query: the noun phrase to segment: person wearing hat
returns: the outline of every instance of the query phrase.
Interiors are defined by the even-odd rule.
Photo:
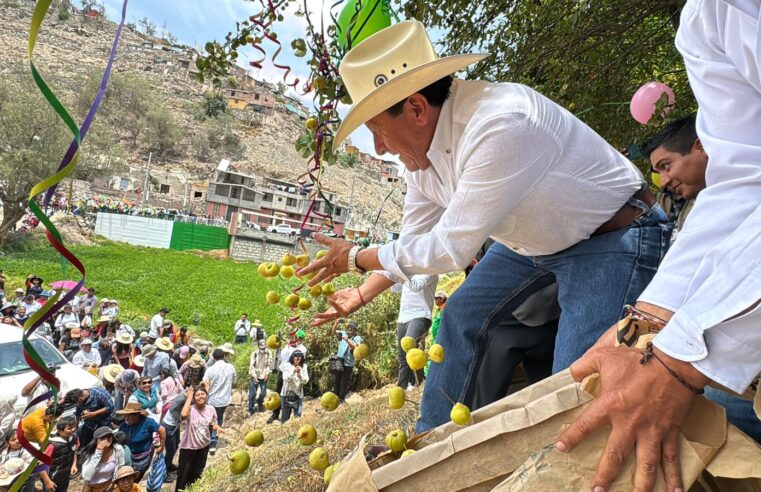
[[[82,447],[86,446],[93,438],[93,434],[98,427],[109,425],[111,416],[114,410],[114,404],[110,394],[107,390],[99,387],[92,387],[88,389],[71,389],[65,395],[63,405],[65,407],[76,405],[76,415],[81,422],[78,432],[78,436]]]
[[[247,313],[243,313],[240,318],[240,319],[235,322],[234,328],[235,344],[241,344],[247,342],[248,338],[251,328],[251,324],[247,317]]]
[[[158,390],[160,383],[160,371],[164,368],[174,375],[177,371],[172,369],[172,362],[173,362],[167,353],[163,351],[159,351],[155,345],[148,344],[143,346],[141,350],[141,353],[144,358],[144,363],[142,375],[149,377],[153,382],[153,386]]]
[[[111,321],[111,317],[107,315],[102,315],[96,319],[96,324],[94,330],[97,336],[105,336],[108,331],[109,325]]]
[[[2,314],[2,316],[12,317],[16,314],[17,308],[18,307],[14,305],[9,303],[4,303],[0,309],[0,314]]]
[[[83,368],[83,369],[98,368],[101,363],[100,351],[92,349],[93,341],[88,338],[84,338],[80,343],[80,349],[74,356],[72,360],[73,364]]]
[[[133,337],[125,331],[122,331],[117,334],[111,347],[113,360],[127,370],[131,366],[133,358],[133,346],[132,348]]]
[[[10,302],[10,303],[16,306],[18,306],[24,300],[25,292],[24,294],[24,289],[20,288],[16,288],[14,293],[14,297],[8,301]]]
[[[82,475],[82,479],[85,484],[84,492],[106,492],[111,486],[117,470],[124,465],[126,461],[124,447],[114,442],[112,429],[108,426],[101,426],[94,431],[92,441],[83,447],[80,456]]]
[[[175,335],[177,330],[176,325],[172,321],[167,319],[163,322],[161,327],[159,331],[159,338],[166,338],[170,340]]]
[[[267,335],[260,320],[256,319],[251,326],[251,333],[252,343],[254,339],[258,342],[260,340],[266,340]]]
[[[448,298],[448,294],[442,290],[437,290],[434,297],[434,304],[436,309],[432,323],[431,331],[433,343],[437,343],[437,337],[444,309],[445,309]]]
[[[150,344],[150,339],[148,331],[141,331],[138,339],[135,344],[134,355],[138,355],[141,354],[142,347],[145,345]]]
[[[68,323],[76,323],[78,327],[80,324],[80,320],[76,313],[73,312],[73,308],[70,304],[66,304],[63,308],[63,311],[56,317],[54,325],[55,330],[59,333],[61,333],[65,324]]]
[[[287,362],[293,352],[299,350],[306,358],[307,354],[307,349],[303,342],[305,338],[305,333],[301,330],[294,328],[288,334],[288,343],[276,352],[275,361],[275,371],[277,371],[276,391],[280,393],[284,383],[283,374],[280,368],[284,362]],[[266,422],[269,424],[280,418],[281,408],[276,408]]]
[[[290,417],[292,412],[297,417],[301,417],[304,393],[303,389],[305,384],[309,381],[308,369],[303,352],[296,350],[291,353],[289,360],[282,363],[280,369],[283,375],[284,383],[280,393],[281,395],[281,423],[285,423]]]
[[[113,394],[115,391],[115,382],[124,371],[126,369],[119,364],[110,364],[102,367],[99,372],[102,381],[106,389]]]
[[[177,366],[181,368],[184,363],[188,360],[191,355],[191,347],[186,345],[180,346],[175,345],[175,348],[172,354],[172,359]]]
[[[116,485],[112,492],[140,492],[140,487],[136,482],[139,472],[137,472],[130,466],[122,466],[117,471],[113,478],[113,483]]]
[[[81,330],[76,323],[69,323],[64,326],[62,335],[59,342],[59,348],[64,355],[70,360],[79,349],[82,336]]]
[[[221,428],[224,423],[224,415],[226,410],[232,399],[232,393],[233,387],[237,379],[237,374],[233,365],[228,362],[228,357],[235,354],[231,344],[227,343],[222,346],[214,350],[213,355],[215,362],[212,366],[208,367],[204,375],[204,381],[205,385],[208,390],[208,404],[215,408],[217,416],[217,423]],[[213,431],[211,437],[210,453],[213,455],[216,451],[218,436],[216,431]]]
[[[124,420],[119,427],[119,432],[124,432],[127,437],[126,445],[132,451],[132,467],[139,473],[138,482],[150,467],[153,456],[163,452],[166,440],[166,433],[164,428],[159,425],[156,420],[147,417],[147,413],[138,402],[128,402],[122,410],[116,413],[124,416]],[[154,451],[153,444],[153,434],[159,432],[159,445]]]
[[[375,248],[362,248],[344,240],[315,235],[315,241],[329,248],[328,254],[298,272],[300,277],[316,272],[309,285],[345,272],[385,271],[385,275],[373,274],[360,287],[340,291],[330,299],[331,309],[314,317],[317,325],[356,311],[396,282],[404,282],[414,274],[450,272],[465,267],[488,236],[497,241],[452,297],[442,319],[438,340],[447,350],[447,363],[432,365],[423,396],[417,428],[419,433],[448,421],[452,404],[443,394],[469,405],[474,372],[485,346],[485,329],[495,322],[501,310],[513,310],[521,301],[557,279],[562,310],[554,356],[554,369],[561,370],[582,355],[619,316],[623,304],[633,303],[655,273],[669,239],[668,219],[658,205],[638,168],[569,111],[524,85],[454,80],[451,74],[486,57],[482,55],[460,55],[438,58],[422,23],[412,20],[392,25],[356,45],[344,58],[339,71],[354,103],[337,132],[333,144],[338,145],[362,123],[372,132],[377,153],[397,153],[408,171],[408,189],[400,238]]]
[[[150,324],[149,332],[148,336],[151,344],[154,344],[159,337],[160,330],[164,322],[166,316],[170,310],[166,307],[162,307],[157,314],[152,317]]]
[[[116,410],[121,410],[130,397],[137,389],[137,383],[140,376],[139,372],[132,368],[128,368],[117,374],[114,379],[113,383],[115,391],[114,403]],[[112,374],[119,371],[113,367],[117,365],[112,365],[108,373]]]
[[[250,379],[248,393],[248,412],[251,416],[255,411],[263,412],[264,408],[263,403],[267,393],[267,387],[269,376],[272,370],[274,362],[271,351],[267,347],[265,339],[259,339],[257,343],[259,348],[250,354],[249,373]]]
[[[345,370],[335,373],[334,386],[333,392],[338,396],[341,403],[344,403],[346,395],[348,392],[355,363],[353,351],[362,341],[362,337],[357,334],[357,323],[354,321],[348,321],[347,330],[338,330],[338,322],[334,323],[332,331],[333,335],[337,336],[339,340],[338,350],[336,356],[342,363]]]
[[[38,296],[43,290],[42,284],[44,280],[38,276],[34,274],[29,274],[26,280],[26,295]]]
[[[206,369],[206,363],[199,353],[197,353],[190,356],[188,360],[183,363],[178,372],[182,375],[184,381],[185,387],[193,387],[198,385],[203,381],[203,377]]]

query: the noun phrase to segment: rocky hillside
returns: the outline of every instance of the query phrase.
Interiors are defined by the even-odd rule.
[[[197,82],[193,77],[193,49],[161,49],[161,41],[130,28],[125,28],[114,68],[116,74],[138,75],[160,98],[171,112],[174,120],[180,127],[180,140],[198,133],[201,123],[194,118],[193,111],[213,87]],[[94,70],[103,71],[116,28],[114,23],[102,18],[88,18],[78,12],[72,13],[68,19],[60,21],[55,0],[40,35],[35,53],[36,65],[67,104],[72,104],[81,88],[82,80]],[[236,114],[239,123],[234,130],[245,147],[242,157],[232,162],[239,171],[293,180],[306,171],[306,162],[296,153],[293,143],[304,125],[295,115],[276,111],[272,116],[261,118],[261,125],[248,126],[249,114]],[[26,47],[33,2],[29,0],[1,0],[0,5],[0,73],[26,70]],[[383,200],[391,190],[390,185],[380,183],[378,168],[359,165],[356,171],[352,228],[366,229],[374,220]],[[193,182],[202,182],[212,177],[217,162],[201,162],[192,155],[190,143],[183,141],[179,148],[186,149],[170,159],[153,161],[153,168],[158,171],[173,169],[188,174]],[[324,174],[323,183],[325,187],[338,193],[341,201],[348,204],[354,169],[333,166]],[[378,230],[397,230],[400,224],[402,197],[401,192],[394,192],[384,207]],[[123,152],[130,167],[143,167],[145,155],[126,142],[122,142]],[[230,19],[231,29],[236,19]]]

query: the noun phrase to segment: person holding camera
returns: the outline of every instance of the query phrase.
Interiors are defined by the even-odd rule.
[[[304,393],[303,388],[309,379],[307,367],[305,363],[305,357],[303,352],[296,350],[290,356],[287,362],[283,362],[280,368],[283,375],[284,382],[281,391],[281,423],[285,423],[290,417],[292,412],[297,417],[301,417]]]
[[[281,392],[284,384],[284,376],[282,372],[281,367],[290,360],[292,354],[297,351],[302,353],[306,358],[307,353],[307,349],[303,341],[306,337],[305,331],[294,329],[288,333],[288,343],[276,352],[274,370],[277,374],[276,390],[279,394]],[[278,407],[267,420],[268,425],[280,418],[280,408]]]
[[[353,351],[356,346],[362,343],[362,338],[357,333],[357,324],[353,321],[348,322],[347,331],[338,330],[338,326],[344,320],[341,320],[333,325],[333,334],[338,337],[339,343],[338,350],[336,354],[336,358],[344,368],[340,371],[335,371],[334,392],[339,398],[343,404],[350,385],[351,377],[355,362]]]

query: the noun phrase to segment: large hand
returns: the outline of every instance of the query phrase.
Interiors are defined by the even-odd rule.
[[[636,465],[634,475],[634,489],[638,491],[652,490],[656,480],[658,468],[662,467],[667,488],[670,492],[683,491],[679,461],[679,431],[694,401],[695,395],[668,373],[656,359],[640,365],[641,349],[617,348],[593,348],[571,366],[571,373],[577,382],[590,374],[599,373],[601,380],[601,394],[571,426],[559,436],[556,446],[559,451],[570,451],[590,434],[605,425],[611,425],[612,429],[592,483],[594,492],[605,492],[618,475],[627,455],[635,448]],[[676,360],[655,349],[655,353],[666,365],[680,374],[693,386],[702,387],[709,381],[688,363]]]
[[[332,307],[324,312],[316,314],[310,326],[318,326],[333,320],[346,317],[358,309],[362,306],[362,301],[357,287],[340,290],[326,299]]]
[[[342,239],[330,238],[321,234],[314,234],[313,237],[316,242],[328,248],[327,254],[320,259],[301,269],[296,273],[299,278],[314,272],[317,272],[316,276],[309,282],[308,286],[313,286],[323,281],[329,281],[341,274],[348,272],[348,258],[349,252],[353,246],[353,243]]]

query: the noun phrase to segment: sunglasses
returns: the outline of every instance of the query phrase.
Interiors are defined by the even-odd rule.
[[[141,386],[150,385],[151,383],[151,381],[145,381],[140,383]]]

